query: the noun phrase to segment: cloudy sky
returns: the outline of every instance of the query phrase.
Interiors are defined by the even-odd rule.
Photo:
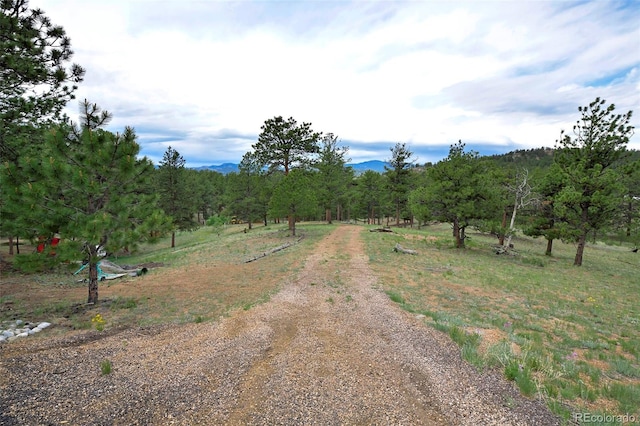
[[[418,162],[437,161],[446,156],[450,145],[460,140],[484,155],[544,146],[553,147],[562,129],[569,130],[579,117],[577,108],[600,97],[615,104],[619,112],[634,111],[633,125],[640,128],[640,1],[351,1],[76,0],[30,0],[30,8],[40,8],[71,37],[75,61],[87,69],[86,77],[77,93],[78,99],[87,99],[114,113],[109,129],[117,132],[127,125],[135,127],[143,153],[157,164],[169,145],[176,149],[191,167],[239,161],[257,139],[264,121],[275,116],[292,117],[299,122],[311,122],[313,130],[334,133],[348,149],[352,162],[390,159],[390,148],[399,142],[408,144]],[[630,147],[640,150],[640,135],[633,136]],[[78,104],[69,104],[69,114],[76,119]]]

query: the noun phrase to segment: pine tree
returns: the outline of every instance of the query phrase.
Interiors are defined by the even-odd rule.
[[[313,213],[317,205],[316,195],[306,171],[297,169],[286,175],[276,187],[269,203],[269,212],[272,217],[280,217],[286,215],[290,218],[290,223],[294,224],[290,228],[292,235],[296,236],[296,230],[295,225],[296,219]]]
[[[156,172],[157,178],[157,190],[160,195],[159,204],[163,211],[172,218],[173,223],[178,230],[192,230],[198,227],[194,219],[197,207],[193,201],[193,196],[187,190],[187,182],[185,170],[185,161],[178,151],[169,146],[160,163],[159,168]],[[172,232],[171,247],[175,247],[175,228]]]
[[[344,197],[347,191],[348,186],[353,178],[353,173],[351,169],[346,167],[348,147],[337,147],[337,137],[330,133],[321,138],[322,145],[317,166],[318,172],[319,199],[325,210],[325,218],[328,223],[332,223],[332,209],[336,209],[337,220],[341,220],[341,201]]]
[[[73,99],[77,84],[83,80],[84,70],[78,65],[69,63],[73,54],[70,41],[62,27],[54,25],[40,9],[29,10],[28,0],[1,0],[0,5],[0,218],[0,232],[5,235],[23,237],[29,232],[19,227],[15,211],[22,210],[14,204],[21,200],[14,196],[16,186],[30,179],[17,165],[19,157],[40,149],[44,142],[42,128],[59,119],[61,111],[68,101]]]
[[[395,207],[396,225],[400,225],[400,219],[401,213],[407,205],[408,195],[411,189],[410,184],[410,170],[415,161],[412,158],[413,154],[408,148],[405,143],[397,143],[394,147],[390,148],[393,157],[389,161],[391,167],[385,166],[385,173],[388,179],[389,191],[392,201]]]
[[[111,115],[103,113],[98,106],[85,101],[82,105],[81,128],[64,124],[53,127],[47,134],[45,147],[38,155],[20,158],[20,164],[23,169],[31,171],[31,180],[16,188],[28,208],[22,212],[21,221],[37,235],[43,232],[54,230],[63,237],[59,249],[74,253],[89,262],[88,303],[98,303],[98,277],[97,273],[98,253],[102,247],[112,251],[133,246],[138,242],[158,237],[167,230],[169,222],[157,205],[157,196],[153,194],[150,180],[154,166],[148,158],[137,159],[140,149],[133,129],[127,126],[122,134],[109,132],[99,127],[107,122]]]
[[[67,65],[73,54],[70,41],[62,27],[54,25],[41,9],[29,10],[27,0],[1,0],[0,5],[0,83],[0,157],[4,161],[16,159],[21,149],[20,134],[26,131],[33,131],[33,126],[58,117],[67,102],[72,99],[78,83],[82,81],[85,70],[77,64]]]
[[[433,219],[443,222],[451,222],[457,249],[465,247],[465,229],[472,221],[492,218],[495,214],[497,202],[495,195],[493,176],[489,163],[480,160],[476,151],[464,152],[465,146],[461,141],[451,147],[448,157],[427,170],[428,178],[426,185],[411,192],[409,202],[412,212],[422,220]]]
[[[633,127],[629,124],[632,114],[631,110],[625,114],[616,114],[614,104],[606,105],[606,101],[597,98],[587,106],[577,108],[582,116],[573,127],[573,136],[561,132],[560,138],[556,143],[555,163],[559,166],[564,177],[564,187],[556,198],[554,206],[556,213],[565,219],[564,237],[578,242],[574,262],[574,266],[581,266],[588,233],[601,228],[610,221],[624,196],[624,190],[619,172],[615,167],[623,162],[628,155],[626,146],[633,132]]]

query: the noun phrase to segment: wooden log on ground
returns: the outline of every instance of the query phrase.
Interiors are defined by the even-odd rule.
[[[403,248],[398,242],[393,249],[395,252],[399,252],[401,253],[414,255],[418,254],[418,252],[414,250]]]
[[[282,245],[269,250],[251,258],[245,261],[245,263],[249,263],[254,261],[265,257],[269,255],[285,249],[293,245],[298,243],[302,238],[302,236],[297,239],[297,240],[293,242],[289,242]]]
[[[369,232],[384,232],[393,233],[393,231],[389,228],[376,228],[374,229],[370,229]]]

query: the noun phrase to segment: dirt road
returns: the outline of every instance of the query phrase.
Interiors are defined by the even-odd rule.
[[[171,424],[358,425],[432,424],[437,425],[548,425],[560,423],[541,402],[525,398],[498,374],[480,374],[460,360],[459,348],[445,335],[423,324],[421,320],[395,306],[379,288],[364,252],[359,227],[341,226],[321,241],[298,275],[292,278],[271,301],[217,322],[132,330],[49,341],[40,340],[35,344],[0,350],[0,424],[56,424],[91,425]],[[112,364],[112,373],[100,375],[100,363],[108,358]]]

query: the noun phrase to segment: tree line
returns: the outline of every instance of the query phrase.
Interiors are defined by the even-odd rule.
[[[551,254],[553,240],[561,239],[578,243],[574,265],[581,265],[586,239],[599,233],[622,232],[627,239],[638,239],[638,204],[640,200],[640,161],[625,148],[634,130],[630,123],[632,113],[617,114],[614,105],[600,99],[578,109],[579,117],[571,134],[561,132],[549,163],[519,168],[516,162],[501,162],[466,149],[462,140],[451,146],[448,157],[435,164],[418,165],[406,143],[392,145],[385,173],[369,171],[357,176],[347,165],[348,147],[341,147],[337,134],[314,131],[311,124],[277,116],[265,121],[256,142],[241,160],[238,172],[227,174],[186,168],[183,156],[170,146],[157,167],[140,153],[134,128],[126,127],[119,133],[105,130],[112,115],[86,100],[81,102],[78,124],[62,115],[62,107],[74,97],[74,92],[86,72],[78,65],[69,63],[73,53],[63,28],[53,25],[41,10],[29,10],[26,0],[5,0],[0,3],[1,52],[0,115],[0,216],[0,233],[12,240],[47,240],[58,234],[64,237],[54,256],[31,256],[29,261],[47,263],[83,259],[89,263],[88,303],[98,301],[97,265],[101,248],[111,252],[134,249],[137,244],[171,234],[171,245],[175,246],[175,232],[231,220],[244,223],[248,231],[255,224],[286,219],[294,236],[297,220],[357,220],[385,226],[422,226],[433,221],[450,223],[456,247],[464,249],[467,229],[471,227],[494,234],[505,253],[516,230],[548,239],[547,254]]]

